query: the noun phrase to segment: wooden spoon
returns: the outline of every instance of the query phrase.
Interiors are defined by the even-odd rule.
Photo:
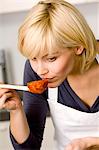
[[[0,88],[14,89],[19,90],[28,91],[34,93],[40,94],[44,92],[47,87],[48,83],[48,80],[46,79],[42,79],[44,80],[32,81],[27,83],[27,86],[18,85],[4,84],[0,84]]]

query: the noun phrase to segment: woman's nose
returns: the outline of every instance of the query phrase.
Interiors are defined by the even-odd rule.
[[[47,74],[48,72],[48,68],[43,64],[39,64],[37,68],[37,74],[41,76]]]

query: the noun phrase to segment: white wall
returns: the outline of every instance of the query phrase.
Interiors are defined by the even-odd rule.
[[[9,83],[22,84],[23,80],[23,71],[25,58],[22,56],[18,50],[17,43],[18,30],[21,22],[22,22],[23,19],[26,14],[26,11],[25,13],[21,12],[23,13],[12,13],[6,14],[4,15],[3,13],[2,18],[1,26],[2,28],[2,48],[5,50],[6,54],[6,61],[7,67],[8,81]]]
[[[0,14],[0,50],[2,47],[3,40],[2,35],[2,16]]]
[[[25,59],[20,53],[18,50],[17,45],[17,41],[18,29],[26,14],[27,14],[27,10],[26,12],[21,12],[5,14],[1,14],[0,17],[1,21],[0,19],[0,48],[1,48],[5,49],[6,53],[7,71],[8,77],[8,81],[9,83],[22,84],[23,80],[23,71]],[[76,5],[76,7],[80,10],[87,20],[88,23],[92,29],[97,39],[98,37],[99,39],[99,27],[98,29],[99,23],[99,12],[98,7],[99,9],[99,3],[97,6],[97,3],[93,3],[89,4]]]
[[[94,33],[97,39],[99,37],[98,34],[97,30],[98,32],[98,26],[97,22],[99,14],[99,9],[98,11],[99,8],[97,4],[98,3],[91,3],[89,4],[81,4],[83,5],[79,4],[81,5],[76,5],[76,6],[80,11],[83,15],[87,21],[90,27]]]

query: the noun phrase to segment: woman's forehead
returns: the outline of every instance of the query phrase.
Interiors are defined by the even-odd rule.
[[[58,55],[62,52],[56,51],[50,51],[52,52],[47,51],[46,53],[41,53],[43,54],[38,55],[38,57],[46,57],[56,55]]]

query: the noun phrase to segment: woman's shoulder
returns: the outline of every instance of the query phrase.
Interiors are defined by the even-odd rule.
[[[25,83],[30,81],[39,80],[40,78],[37,74],[32,68],[30,64],[30,61],[28,60],[26,60],[24,70],[24,81]]]
[[[25,63],[25,65],[24,70],[30,72],[34,72],[30,64],[30,61],[27,59]]]

